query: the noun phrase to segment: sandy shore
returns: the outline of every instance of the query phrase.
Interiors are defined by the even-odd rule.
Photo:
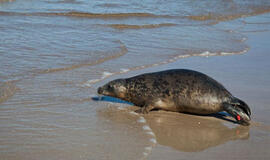
[[[59,4],[42,1],[31,7],[33,3],[14,1],[17,3],[6,3],[7,11],[12,11],[20,5],[25,12],[37,12],[37,7],[41,6],[52,15],[48,17],[41,15],[31,16],[27,14],[15,15],[11,18],[9,12],[2,12],[4,30],[0,29],[4,45],[1,46],[7,54],[1,55],[0,79],[5,81],[0,86],[0,159],[11,160],[57,160],[61,159],[68,160],[86,159],[95,160],[130,160],[147,159],[152,160],[207,159],[270,159],[270,120],[269,116],[270,88],[270,52],[270,14],[259,15],[240,19],[238,14],[229,21],[210,24],[199,23],[188,20],[188,25],[181,19],[161,18],[151,19],[151,14],[143,18],[136,17],[138,11],[144,13],[145,5],[135,10],[135,18],[129,14],[108,14],[108,5],[101,12],[113,19],[103,19],[104,15],[87,13],[98,6],[89,7],[90,2],[82,3],[69,3],[66,7],[85,8],[80,5],[87,6],[83,12],[54,13],[52,6],[62,8],[63,2]],[[248,103],[252,111],[252,124],[248,127],[235,124],[228,114],[224,117],[219,116],[198,116],[179,113],[160,111],[153,111],[146,115],[134,113],[135,107],[109,97],[97,98],[97,87],[112,79],[128,77],[147,72],[166,70],[174,68],[182,68],[193,69],[207,74],[223,84],[233,95]],[[212,6],[216,6],[214,10],[222,14],[223,3],[211,2]],[[116,13],[128,10],[128,6],[134,8],[133,4],[122,6],[120,2]],[[119,29],[108,28],[101,25],[114,22]],[[164,14],[163,9],[158,11],[150,4],[149,10],[157,11],[157,15]],[[184,5],[188,12],[194,14],[195,8]],[[250,50],[244,54],[234,55],[229,54],[242,52],[249,46]],[[161,8],[174,9],[167,6],[167,1]],[[124,20],[116,17],[120,15],[129,18]],[[165,27],[170,22],[179,24]],[[190,4],[201,8],[195,1]],[[100,21],[92,17],[98,15]],[[120,25],[123,23],[139,25]],[[251,14],[239,14],[243,17]],[[196,54],[204,57],[192,57]],[[205,13],[209,11],[206,4]],[[228,55],[226,56],[209,56],[211,55]],[[187,56],[183,50],[188,51]],[[204,14],[198,13],[204,18]],[[245,5],[247,11],[250,9]],[[157,24],[162,27],[157,28]]]
[[[173,63],[143,70],[130,72],[126,75],[118,75],[121,77],[128,77],[137,74],[174,68],[185,68],[197,70],[207,74],[220,82],[234,95],[242,99],[248,103],[252,111],[252,123],[249,127],[245,127],[213,117],[201,117],[175,113],[161,112],[152,112],[144,117],[150,127],[156,135],[157,145],[153,147],[152,152],[146,159],[171,159],[175,160],[182,159],[270,159],[269,149],[270,145],[270,120],[269,116],[270,112],[269,108],[270,100],[270,56],[269,52],[270,48],[270,32],[267,30],[256,32],[258,25],[253,28],[249,28],[242,32],[247,36],[247,43],[251,49],[246,53],[238,55],[206,57],[193,57],[179,60]],[[253,21],[254,17],[247,20]]]

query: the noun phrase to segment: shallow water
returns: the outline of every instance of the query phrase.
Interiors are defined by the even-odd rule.
[[[143,119],[138,115],[133,114],[132,109],[126,109],[128,104],[110,104],[92,100],[96,95],[97,86],[103,84],[110,79],[127,72],[169,63],[179,59],[194,56],[206,56],[236,54],[245,53],[250,47],[245,43],[246,37],[244,32],[258,32],[267,30],[267,26],[254,30],[254,25],[263,26],[268,25],[270,18],[260,22],[244,21],[242,17],[255,16],[270,11],[270,2],[266,0],[254,1],[226,1],[222,0],[210,1],[124,1],[120,0],[108,3],[108,1],[64,0],[42,0],[38,1],[20,0],[1,0],[0,5],[0,127],[0,157],[6,159],[134,159],[146,158],[151,152],[156,143],[167,146],[172,141],[168,137],[164,143],[164,134],[171,134],[170,128],[162,128],[161,132],[155,121],[157,117]],[[174,148],[189,152],[200,151],[240,138],[230,132],[239,129],[229,129],[220,122],[213,122],[213,126],[217,126],[217,130],[213,130],[210,134],[217,135],[223,133],[228,135],[227,139],[212,138],[205,146],[196,145],[201,141],[194,140],[194,145],[189,148],[182,148],[187,142],[179,142],[182,146],[171,146]],[[167,124],[166,120],[172,122],[169,117],[160,117]],[[202,135],[209,136],[201,129]],[[185,137],[191,133],[180,135]],[[180,118],[174,121],[182,121]],[[196,128],[196,132],[200,129]]]

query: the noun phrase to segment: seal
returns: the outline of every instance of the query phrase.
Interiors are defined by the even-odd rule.
[[[245,125],[249,125],[251,112],[247,104],[243,101],[235,97],[221,84],[212,78],[202,73],[196,71],[185,69],[173,69],[152,73],[148,73],[125,79],[118,79],[111,81],[103,86],[98,88],[98,94],[114,97],[130,102],[137,106],[142,107],[136,112],[145,114],[154,109],[159,109],[169,111],[188,113],[204,115],[225,111],[234,117],[239,124]]]

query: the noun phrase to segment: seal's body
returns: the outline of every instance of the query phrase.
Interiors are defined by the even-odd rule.
[[[175,69],[160,72],[148,73],[125,79],[119,79],[112,81],[97,90],[99,94],[101,94],[118,98],[131,102],[136,105],[142,107],[138,112],[147,113],[153,109],[160,109],[169,111],[193,113],[194,114],[209,114],[222,111],[226,111],[236,118],[237,121],[242,124],[249,124],[250,118],[250,109],[244,102],[236,98],[219,83],[217,81],[202,73],[195,71],[183,69]]]

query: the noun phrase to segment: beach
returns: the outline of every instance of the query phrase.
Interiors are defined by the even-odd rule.
[[[183,159],[268,159],[270,156],[267,149],[270,145],[270,120],[268,117],[270,109],[268,109],[270,90],[269,86],[270,82],[269,62],[270,58],[269,53],[269,40],[270,33],[268,29],[263,31],[258,30],[258,26],[254,26],[249,28],[244,29],[244,33],[247,37],[247,43],[250,47],[249,51],[243,54],[236,55],[200,57],[200,56],[180,59],[168,64],[137,71],[117,76],[117,78],[121,78],[148,72],[154,72],[167,69],[183,68],[196,70],[207,74],[219,81],[235,96],[240,97],[248,103],[252,111],[252,121],[250,127],[241,126],[213,117],[201,117],[190,115],[171,113],[163,111],[150,113],[144,116],[148,124],[155,134],[157,142],[157,145],[152,150],[147,159],[173,159],[171,160]],[[261,18],[270,16],[267,14],[262,16],[247,18],[247,20],[256,24],[260,24]]]
[[[116,2],[75,0],[23,1],[0,1],[0,141],[0,159],[13,160],[39,160],[107,159],[111,160],[164,159],[172,160],[187,159],[269,159],[270,133],[269,103],[270,99],[270,40],[270,5],[268,1],[202,1],[182,2],[172,1],[168,2],[158,1],[139,2],[135,1],[126,2],[121,0]],[[229,114],[223,113],[208,116],[204,116],[162,111],[153,111],[144,115],[133,112],[139,108],[130,103],[109,97],[98,97],[97,88],[113,79],[130,77],[144,73],[177,68],[191,69],[207,74],[222,84],[235,96],[245,101],[251,109],[251,126],[238,125]]]
[[[157,146],[153,151],[149,158],[150,159],[236,159],[269,159],[270,156],[267,150],[270,144],[269,130],[270,128],[269,123],[270,121],[268,117],[269,113],[269,100],[270,90],[269,86],[270,82],[269,77],[269,44],[268,38],[270,35],[270,31],[264,32],[247,32],[247,42],[250,46],[250,50],[246,54],[219,57],[195,57],[179,60],[165,66],[161,66],[154,71],[161,70],[163,67],[167,69],[172,68],[187,68],[201,71],[210,75],[226,86],[227,89],[236,96],[243,98],[250,106],[252,113],[252,121],[251,126],[246,128],[238,126],[221,128],[220,124],[210,124],[213,122],[208,122],[207,127],[201,128],[202,122],[194,128],[190,127],[186,128],[188,123],[182,124],[186,127],[182,126],[184,130],[188,130],[186,136],[174,134],[168,140],[163,137],[159,137],[161,142],[163,141],[171,142],[171,144],[166,143]],[[183,147],[197,140],[199,141],[190,150]],[[191,138],[187,142],[183,144],[180,137]],[[191,123],[190,117],[188,117],[188,122]],[[223,124],[229,124],[229,122],[223,122]],[[257,30],[254,27],[252,31]],[[177,128],[177,131],[183,129]],[[172,127],[171,130],[176,131]],[[169,122],[169,124],[176,122]]]

